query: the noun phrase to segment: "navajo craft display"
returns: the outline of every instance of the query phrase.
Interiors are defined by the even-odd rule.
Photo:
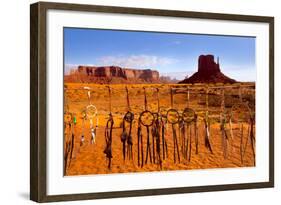
[[[193,158],[198,159],[203,153],[214,157],[218,157],[231,162],[234,155],[237,164],[237,152],[239,152],[239,166],[255,166],[255,135],[254,100],[255,85],[237,85],[207,86],[202,85],[146,86],[134,85],[118,86],[102,85],[98,88],[92,87],[66,87],[64,120],[65,128],[65,138],[64,171],[65,175],[71,175],[73,167],[77,166],[81,157],[89,151],[92,155],[90,161],[81,161],[91,166],[103,167],[101,172],[87,171],[90,173],[99,173],[122,172],[122,166],[135,168],[131,171],[147,171],[146,166],[155,170],[173,170],[178,167],[193,170],[192,163]],[[88,101],[80,113],[70,113],[68,97],[75,93]],[[97,110],[98,105],[94,105],[95,97],[103,90],[106,104],[101,111]],[[139,101],[139,105],[131,107],[131,99]],[[123,105],[124,114],[114,110],[120,110]],[[214,146],[218,147],[217,142],[221,150],[213,150]],[[94,160],[98,156],[99,164]],[[105,155],[102,159],[101,151]],[[118,104],[121,100],[124,104]],[[117,103],[113,101],[117,98]],[[221,164],[216,167],[224,166]],[[233,98],[237,100],[228,100]]]

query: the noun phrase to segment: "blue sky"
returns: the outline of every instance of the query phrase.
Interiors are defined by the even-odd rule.
[[[255,81],[256,77],[255,60],[255,37],[249,37],[226,36],[210,35],[184,34],[149,32],[140,32],[109,30],[64,28],[64,41],[65,73],[71,69],[75,69],[78,65],[84,65],[107,66],[114,65],[123,67],[144,69],[148,68],[158,70],[161,75],[168,76],[182,80],[185,76],[189,76],[197,71],[198,56],[202,54],[213,54],[215,58],[219,57],[220,61],[221,69],[226,75],[240,81]]]

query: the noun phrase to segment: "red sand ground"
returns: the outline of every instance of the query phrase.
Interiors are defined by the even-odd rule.
[[[67,169],[66,175],[106,174],[113,173],[139,172],[156,171],[161,171],[158,165],[148,162],[143,168],[138,167],[137,154],[137,137],[136,133],[137,127],[137,122],[135,119],[132,132],[133,140],[133,160],[128,160],[124,161],[122,157],[122,145],[120,137],[122,129],[118,128],[113,130],[112,154],[113,155],[111,169],[107,168],[107,159],[103,152],[105,145],[104,131],[106,119],[108,115],[108,97],[106,91],[105,86],[90,85],[94,88],[98,88],[95,94],[92,94],[92,103],[96,105],[99,111],[99,126],[97,130],[96,140],[96,144],[90,144],[91,135],[89,127],[89,119],[85,124],[85,140],[84,145],[80,147],[80,140],[82,133],[82,123],[81,112],[88,103],[86,91],[70,91],[66,94],[69,111],[76,114],[77,118],[77,123],[74,130],[75,136],[75,144],[73,154],[73,158],[70,165]],[[195,154],[195,140],[193,135],[192,140],[192,148],[191,161],[189,162],[181,157],[181,163],[174,163],[173,158],[173,142],[171,125],[168,125],[166,138],[168,143],[168,159],[163,161],[162,171],[171,170],[182,170],[195,169],[218,168],[243,167],[254,166],[254,157],[251,149],[250,138],[248,141],[243,162],[241,162],[240,151],[240,133],[237,124],[233,125],[233,139],[229,139],[228,157],[226,160],[223,156],[221,141],[220,124],[215,121],[211,124],[210,139],[213,150],[213,155],[204,145],[204,126],[203,121],[199,121],[199,153]],[[126,102],[125,97],[118,89],[121,87],[115,86],[116,91],[113,90],[112,99],[112,111],[115,122],[115,127],[119,127],[121,120],[126,109]],[[130,92],[132,97],[131,102],[131,108],[134,113],[139,113],[143,108],[143,99],[141,89],[131,88]],[[150,109],[156,109],[155,95],[148,92],[148,101]],[[161,93],[160,105],[169,107],[169,95]],[[181,109],[185,106],[184,96],[175,99],[175,108]],[[199,100],[195,98],[190,100],[190,106],[197,110],[202,110],[204,106],[194,102]],[[77,88],[83,86],[79,84],[67,84],[67,88]],[[245,147],[247,135],[246,132],[248,126],[244,123],[245,129],[243,143]],[[144,136],[144,151],[146,148],[146,133]],[[65,139],[68,139],[69,135],[66,135]],[[230,135],[228,130],[228,137]]]

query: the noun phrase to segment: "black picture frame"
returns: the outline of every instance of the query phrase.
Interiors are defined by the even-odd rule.
[[[30,5],[30,199],[37,202],[51,202],[58,201],[79,200],[139,196],[173,194],[196,192],[203,192],[229,190],[246,189],[274,187],[274,17],[225,14],[166,10],[150,9],[117,7],[90,5],[41,2],[40,2]],[[57,10],[74,11],[95,12],[142,15],[165,17],[195,18],[202,19],[211,19],[250,22],[261,22],[269,24],[269,104],[269,131],[268,135],[269,139],[269,181],[265,182],[220,185],[170,188],[122,191],[94,193],[81,193],[65,195],[47,195],[46,189],[47,185],[46,149],[47,143],[46,134],[47,130],[46,125],[47,108],[46,92],[47,88],[46,73],[46,13],[48,9]]]

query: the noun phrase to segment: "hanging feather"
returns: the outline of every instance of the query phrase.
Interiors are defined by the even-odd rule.
[[[111,166],[111,160],[113,156],[112,155],[112,131],[114,123],[113,118],[111,114],[111,112],[108,120],[106,124],[105,133],[105,137],[106,145],[104,150],[104,154],[105,154],[108,160],[108,167],[110,170]]]
[[[127,141],[128,149],[128,155],[129,159],[132,159],[132,148],[133,142],[132,135],[128,135]]]
[[[233,136],[232,120],[230,117],[229,121],[229,125],[230,129],[229,127],[230,131],[230,136],[233,141],[234,134]]]
[[[221,131],[222,147],[224,158],[225,160],[227,157],[227,153],[228,141],[227,134],[225,128],[225,120],[223,117],[221,120],[221,128],[220,126]]]
[[[241,163],[243,164],[244,163],[243,160],[243,123],[239,123],[240,131],[240,153]]]
[[[96,129],[92,128],[91,131],[91,144],[94,144],[96,139]]]
[[[161,116],[161,129],[162,141],[163,159],[163,160],[167,159],[165,158],[168,157],[168,152],[167,143],[165,137],[166,123],[165,123],[163,118]]]
[[[74,133],[72,133],[71,142],[70,155],[69,166],[67,167],[70,167],[71,163],[71,161],[73,157],[74,143]]]
[[[85,137],[84,138],[85,125],[85,121],[86,115],[84,111],[82,113],[82,134],[80,140],[80,147],[84,145]]]
[[[156,130],[159,130],[157,131],[156,140],[156,150],[158,157],[158,163],[160,167],[160,169],[162,169],[162,165],[161,154],[161,148],[160,139],[160,135],[159,131],[160,127]]]
[[[157,132],[156,134],[157,130],[157,129],[155,125],[153,125],[152,130],[152,152],[153,158],[152,156],[153,160],[153,163],[155,163],[155,143]]]
[[[160,135],[160,123],[157,115],[156,119],[153,124],[152,131],[153,140],[155,141],[155,145],[153,145],[155,150],[156,150],[156,152],[154,156],[155,157],[153,162],[158,164],[160,167],[161,170],[162,168],[161,152]]]
[[[123,131],[121,135],[122,148],[123,156],[123,160],[127,159],[126,158],[126,142],[128,134],[127,133],[124,127],[125,126],[123,121]]]
[[[210,129],[208,124],[206,120],[207,119],[204,119],[205,129],[205,146],[208,150],[209,148],[209,150],[213,155],[213,153],[210,141],[210,132],[209,128]]]
[[[184,133],[186,137],[185,144],[185,149],[184,156],[186,160],[188,159],[188,155],[189,145],[189,140],[190,140],[188,132],[189,128],[189,124],[185,124],[185,130],[184,128],[185,132]]]
[[[197,120],[197,116],[195,113],[194,122],[194,127],[195,137],[196,149],[196,153],[197,155],[199,151],[198,150],[199,141],[198,136],[198,131]]]
[[[149,126],[146,126],[147,134],[147,142],[146,153],[146,157],[145,164],[147,164],[148,158],[149,155],[150,163],[152,163],[151,149],[150,146],[150,133]]]
[[[180,163],[180,157],[178,143],[176,131],[175,124],[172,124],[173,139],[174,143],[174,163],[176,163],[177,159],[176,161],[176,156],[177,154],[178,163]]]
[[[192,144],[192,138],[191,125],[187,126],[189,127],[189,151],[188,160],[190,163],[191,158]]]
[[[250,136],[250,125],[248,125],[247,128],[247,135],[246,140],[243,151],[243,158],[244,158],[248,144],[248,143]]]
[[[138,140],[137,144],[138,158],[138,166],[140,166],[140,160],[141,156],[140,156],[142,151],[141,149],[142,145],[141,147],[142,140],[141,125],[140,121],[138,121],[138,127],[137,132]],[[143,164],[143,159],[142,161],[142,166]]]
[[[80,147],[83,146],[85,140],[84,135],[82,135],[80,141]]]
[[[130,116],[127,118],[127,122],[129,123],[129,131],[127,137],[128,153],[128,155],[129,159],[133,159],[133,151],[132,153],[133,140],[131,132],[132,132],[132,127],[134,116],[134,114],[130,112],[127,112],[130,114],[126,114]]]
[[[187,150],[186,141],[187,140],[186,135],[186,126],[183,120],[181,124],[181,128],[180,132],[181,130],[182,142],[182,149],[181,147],[182,151],[182,155],[185,160],[186,158],[186,154]]]

